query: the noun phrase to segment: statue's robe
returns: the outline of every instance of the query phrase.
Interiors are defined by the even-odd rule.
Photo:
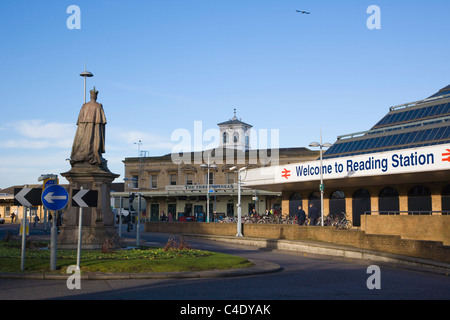
[[[86,163],[98,166],[103,166],[106,160],[102,159],[102,153],[105,153],[105,131],[106,119],[102,104],[97,103],[95,100],[91,100],[91,101],[83,105],[78,118],[77,125],[77,129],[72,148],[71,161],[72,166],[77,163]]]

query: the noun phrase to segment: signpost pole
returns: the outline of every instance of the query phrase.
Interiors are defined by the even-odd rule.
[[[238,171],[238,212],[237,231],[236,237],[242,237],[242,229],[241,231],[242,225],[242,221],[241,202],[241,173],[242,172]]]
[[[26,241],[26,226],[27,214],[28,206],[24,206],[23,209],[22,229],[22,244],[21,263],[21,270],[24,271],[25,269],[25,259]]]
[[[47,233],[47,229],[48,215],[48,211],[44,206],[44,223],[43,227],[45,235]]]
[[[82,224],[83,208],[84,207],[80,206],[79,211],[79,224],[78,237],[77,256],[77,270],[80,270],[81,250],[82,238]],[[85,189],[84,188],[82,185],[81,190]]]
[[[138,209],[137,218],[136,235],[136,245],[139,246],[140,244],[140,220],[141,202],[141,193],[138,193]]]
[[[122,229],[122,205],[123,205],[122,201],[122,197],[120,197],[119,204],[120,202],[119,207],[120,205],[119,212],[119,237],[121,237]]]
[[[79,223],[78,238],[77,257],[77,270],[80,270],[81,251],[82,237],[82,223],[83,207],[80,207],[79,210]]]
[[[52,223],[51,232],[51,237],[50,248],[51,252],[50,257],[50,270],[54,271],[56,270],[57,254],[57,236],[56,215],[56,211],[53,211]]]

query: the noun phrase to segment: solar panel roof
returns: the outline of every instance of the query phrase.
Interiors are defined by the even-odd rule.
[[[419,147],[438,144],[450,143],[450,85],[449,85],[426,99],[393,107],[390,108],[389,112],[368,131],[356,133],[340,136],[334,144],[323,154],[323,158],[330,158],[339,157],[401,149]]]

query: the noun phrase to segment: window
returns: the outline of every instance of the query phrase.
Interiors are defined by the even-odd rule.
[[[157,189],[157,176],[156,174],[152,174],[151,176],[150,174],[150,188],[153,189]]]
[[[137,175],[132,175],[132,177],[131,188],[136,189],[138,188],[139,176]]]
[[[211,184],[209,185],[214,184],[214,174],[215,173],[211,172],[209,174],[209,182],[208,179],[208,173],[205,173],[205,184],[209,184],[207,183]]]
[[[233,184],[235,183],[236,175],[236,174],[232,172],[227,172],[229,173],[226,173],[227,184]]]
[[[194,175],[191,173],[186,173],[186,179],[185,184],[188,185],[192,185],[193,183]]]
[[[379,213],[380,215],[387,214],[399,214],[399,195],[398,191],[394,188],[390,187],[385,187],[379,194],[379,201],[378,199],[379,205]]]
[[[238,143],[239,141],[239,134],[238,133],[234,133],[233,136],[233,141],[234,143]]]
[[[223,135],[223,142],[224,144],[228,142],[228,133],[224,132]]]
[[[169,174],[169,185],[177,185],[177,175],[175,174]]]

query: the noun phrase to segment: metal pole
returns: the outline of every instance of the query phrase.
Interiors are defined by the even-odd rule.
[[[77,256],[77,270],[80,270],[81,250],[82,238],[82,223],[83,209],[81,206],[79,209],[79,224],[78,237]]]
[[[78,237],[77,256],[77,270],[80,270],[81,250],[82,238],[82,221],[83,211],[83,207],[80,207],[79,210],[79,224]],[[83,188],[84,187],[81,187],[81,191]]]
[[[322,149],[323,145],[322,140],[322,131],[321,129],[320,136],[320,175],[321,183],[320,181],[321,199],[321,224],[322,228],[324,224],[323,217],[324,210],[323,205],[324,185],[323,187],[323,168]]]
[[[237,228],[237,232],[236,236],[239,237],[243,237],[241,229],[242,224],[241,205],[241,174],[239,170],[238,172],[238,215]]]
[[[57,254],[57,235],[58,235],[56,223],[56,211],[53,211],[52,225],[51,232],[51,237],[50,248],[51,252],[50,257],[50,270],[54,271],[56,270]]]
[[[44,206],[44,231],[45,235],[47,233],[47,229],[48,215],[48,211]]]
[[[322,156],[322,146],[321,144],[320,151],[320,164],[321,170],[320,168],[321,182],[321,187],[320,185],[321,193],[321,226],[324,226],[324,216],[323,199],[324,192],[323,179],[323,173]]]
[[[27,213],[28,207],[24,205],[23,210],[22,229],[22,245],[21,264],[21,270],[24,271],[25,269],[25,260],[26,242],[26,225]]]
[[[209,186],[210,170],[209,159],[209,155],[208,153],[208,158],[207,179],[207,211],[206,222],[209,222]]]
[[[121,237],[122,231],[122,209],[123,205],[122,207],[123,202],[122,201],[122,197],[120,197],[120,201],[119,216],[119,237]]]
[[[140,244],[140,219],[141,201],[141,195],[142,194],[138,193],[138,211],[137,218],[136,235],[136,245],[139,246]]]

